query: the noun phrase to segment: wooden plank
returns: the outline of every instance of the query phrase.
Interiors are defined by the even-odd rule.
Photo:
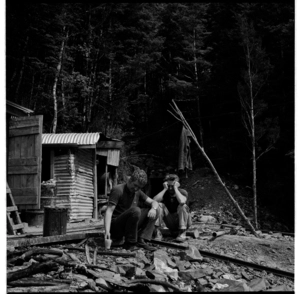
[[[97,232],[91,232],[87,233],[83,232],[84,233],[78,233],[62,235],[44,237],[30,238],[23,238],[15,240],[7,240],[7,247],[12,246],[12,247],[16,247],[31,246],[40,244],[57,243],[58,243],[71,240],[76,240],[88,238],[93,237],[99,237],[103,235],[103,233],[100,233],[99,230],[94,230]]]
[[[19,137],[17,137],[16,139],[15,137],[14,153],[15,154],[11,157],[14,158],[20,158],[21,156],[21,146],[23,142],[23,138]]]
[[[9,211],[7,214],[7,233],[11,235],[16,235],[16,233],[13,229],[13,225],[14,225],[13,221],[10,216],[10,215]]]
[[[34,126],[39,126],[39,116],[29,116],[31,117],[26,116],[28,117],[19,118],[16,120],[11,120],[9,127],[10,128],[20,128]]]
[[[26,113],[20,109],[17,108],[12,106],[13,105],[6,104],[6,113],[8,113],[14,116],[20,117],[21,116],[26,116]]]
[[[38,166],[38,171],[37,175],[34,180],[35,180],[35,187],[39,188],[38,189],[38,194],[37,201],[38,199],[37,207],[39,210],[41,203],[41,183],[42,165],[42,136],[43,128],[42,119],[41,117],[41,122],[39,125],[39,133],[36,137],[35,135],[35,139],[34,144],[35,142],[34,148],[35,152],[35,156],[39,157]]]
[[[22,158],[27,159],[29,157],[28,154],[28,142],[30,137],[33,137],[31,136],[24,136],[26,137],[21,137],[23,138],[23,142],[21,146],[21,153],[20,157],[21,157],[19,160]],[[27,180],[27,174],[22,174],[21,177],[21,182],[19,187],[15,187],[17,188],[21,188],[22,189],[27,187],[31,187],[32,186],[27,186],[26,182]],[[20,166],[20,167],[25,166],[36,166],[37,164],[36,162],[35,165],[33,160],[33,162],[29,160],[30,161],[27,163],[32,163],[31,164],[26,164],[27,162],[23,162],[25,163]],[[14,165],[9,165],[12,166],[16,166]],[[28,160],[24,160],[26,161]]]
[[[36,166],[38,162],[38,158],[36,157],[29,157],[27,158],[9,158],[8,161],[9,166],[22,166],[26,165],[27,166],[31,166],[35,165]]]
[[[9,132],[9,137],[15,137],[27,135],[31,135],[38,134],[39,132],[39,127],[37,126],[33,126],[35,127],[28,127],[16,129],[11,129]]]
[[[97,149],[96,153],[97,151],[97,155],[102,156],[103,156],[107,157],[108,151],[108,150],[101,149]]]
[[[28,204],[29,205],[37,204],[37,200],[38,201],[36,196],[33,196],[29,194],[29,195],[18,196],[14,197],[15,201],[15,204],[20,205]]]
[[[21,224],[13,225],[13,229],[16,230],[24,228],[24,224],[22,222]]]
[[[7,174],[8,173],[9,175],[13,175],[30,174],[37,174],[38,172],[38,166],[8,166]],[[20,185],[18,186],[21,186],[21,182]]]
[[[123,141],[98,141],[97,144],[97,148],[104,149],[121,149],[123,147],[124,143]]]
[[[6,208],[7,212],[17,211],[18,210],[17,206],[11,206]]]
[[[30,157],[38,157],[40,153],[39,152],[35,152],[35,148],[37,137],[37,135],[31,135],[33,136],[28,136],[27,145],[26,147],[27,151],[27,156]],[[40,148],[42,148],[41,146]]]
[[[15,139],[14,137],[12,138],[7,138],[8,144],[8,156],[9,158],[14,157],[15,143]]]
[[[15,198],[19,196],[25,197],[23,196],[25,195],[36,196],[38,195],[38,191],[37,187],[26,187],[22,188],[12,188],[11,191],[12,189],[12,194],[14,195],[13,197]]]
[[[121,150],[110,150],[112,149],[108,150],[107,163],[109,165],[115,166],[115,167],[119,165],[120,151]]]
[[[80,145],[79,144],[78,149],[95,149],[96,147],[96,145],[94,144],[92,145]]]

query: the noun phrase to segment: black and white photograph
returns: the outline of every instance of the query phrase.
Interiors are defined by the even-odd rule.
[[[3,290],[7,293],[36,292],[44,293],[55,292],[130,292],[296,292],[295,284],[297,211],[295,154],[297,145],[296,79],[297,73],[295,1],[254,2],[112,3],[95,2],[67,3],[6,2],[3,6],[3,86],[3,145],[6,203],[6,229]]]

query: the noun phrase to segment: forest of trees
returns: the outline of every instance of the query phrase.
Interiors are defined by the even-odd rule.
[[[253,150],[255,149],[258,197],[292,223],[294,215],[294,67],[295,53],[294,2],[256,3],[45,3],[6,3],[6,98],[44,116],[44,133],[89,132],[101,132],[110,137],[121,139],[127,144],[122,156],[133,163],[151,168],[160,165],[177,167],[178,145],[182,124],[168,113],[169,103],[174,99],[215,166],[225,173],[236,174],[247,185],[252,186],[253,160]],[[191,145],[194,168],[206,165],[196,147]]]

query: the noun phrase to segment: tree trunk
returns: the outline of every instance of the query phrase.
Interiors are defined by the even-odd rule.
[[[32,97],[33,97],[34,86],[35,78],[35,74],[33,74],[32,78],[32,82],[30,83],[32,83],[31,87],[30,96],[30,100],[31,104],[33,104],[32,101],[33,101]]]
[[[91,88],[92,70],[90,65],[91,63],[90,56],[92,44],[91,38],[92,33],[91,22],[91,6],[89,3],[88,24],[88,36],[86,52],[86,64],[85,75],[90,78],[89,79],[88,83],[88,87]],[[91,113],[91,102],[92,98],[90,93],[89,91],[85,101],[86,106],[86,110],[85,115],[86,116],[85,121],[85,132],[88,132],[89,127],[90,123]]]
[[[251,59],[249,45],[247,47],[247,56],[248,72],[249,84],[250,100],[251,110],[250,108],[251,120],[251,130],[252,150],[252,162],[253,182],[253,198],[254,218],[254,225],[256,229],[258,228],[257,209],[257,188],[256,184],[257,180],[256,173],[256,148],[255,144],[256,140],[255,135],[255,126],[254,107],[253,86],[252,82],[251,69]]]
[[[8,283],[9,286],[18,287],[22,287],[41,286],[57,286],[63,284],[63,282],[60,283],[59,280],[54,281],[50,281],[44,280],[46,281],[36,279],[33,279],[29,280],[25,280],[13,281]],[[71,279],[70,282],[68,283],[71,283]],[[67,286],[65,283],[64,284]]]
[[[56,263],[52,261],[48,262],[35,264],[32,264],[30,267],[16,271],[8,273],[7,276],[7,282],[13,281],[16,280],[29,276],[39,273],[43,272],[43,273],[58,269],[58,267],[57,263]]]
[[[147,97],[147,72],[145,69],[144,85],[144,94],[146,97],[146,112],[145,116],[146,130],[148,130],[149,122],[149,110],[150,102],[149,104],[150,100],[149,102],[150,97]]]
[[[57,93],[56,93],[58,81],[62,66],[63,54],[64,49],[65,47],[65,43],[68,37],[68,32],[67,30],[66,35],[62,42],[59,54],[58,63],[53,86],[53,95],[54,109],[54,113],[53,124],[52,133],[56,133],[57,125],[57,116],[58,112],[57,103]],[[63,29],[65,32],[65,27]]]
[[[24,53],[22,59],[22,63],[20,64],[22,64],[20,72],[20,74],[17,86],[16,85],[15,97],[15,101],[18,102],[19,100],[18,98],[20,86],[22,81],[25,65],[26,53],[25,55],[29,39],[29,36],[27,35],[24,47]],[[24,101],[21,101],[21,105],[22,103]]]
[[[194,67],[196,84],[197,94],[197,103],[198,117],[200,141],[202,147],[204,148],[203,136],[202,131],[201,117],[200,108],[200,103],[199,86],[199,82],[197,65],[196,50],[196,31],[194,28],[194,40],[193,44],[194,60]]]
[[[61,84],[61,91],[62,95],[61,93],[62,97],[62,100],[63,110],[65,110],[65,100],[64,87],[64,83],[62,79]]]
[[[37,248],[39,249],[28,250],[30,251],[25,252],[20,256],[12,258],[13,259],[8,260],[9,263],[13,263],[16,261],[23,261],[28,260],[31,256],[41,254],[47,254],[63,256],[63,252],[59,250],[51,249]]]

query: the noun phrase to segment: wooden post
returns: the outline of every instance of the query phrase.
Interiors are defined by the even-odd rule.
[[[108,167],[106,162],[105,171],[105,197],[107,197],[107,179]]]
[[[50,153],[50,179],[54,179],[54,150],[51,150]]]
[[[95,147],[94,158],[94,208],[93,217],[96,219],[98,219],[98,200],[97,181],[97,154],[96,149]]]

